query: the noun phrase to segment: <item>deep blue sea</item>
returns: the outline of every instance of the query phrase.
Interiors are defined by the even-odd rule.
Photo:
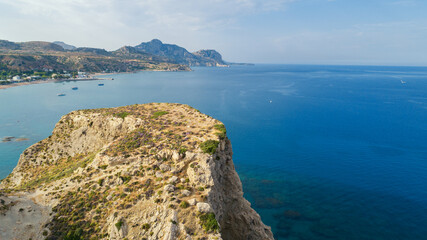
[[[257,65],[253,66],[233,66],[229,68],[196,68],[191,72],[146,72],[112,75],[115,80],[101,81],[50,83],[17,87],[0,90],[0,138],[7,136],[28,137],[30,141],[0,143],[0,178],[5,177],[15,166],[22,151],[32,144],[49,136],[55,124],[62,115],[77,109],[111,107],[140,103],[159,102],[174,102],[188,104],[224,122],[233,145],[235,165],[243,183],[245,196],[259,213],[266,224],[272,227],[276,239],[347,239],[351,240],[372,239],[427,239],[427,68],[414,67],[335,66],[286,65]],[[57,93],[66,93],[65,97],[58,97]],[[74,91],[70,89],[75,86],[80,89]]]

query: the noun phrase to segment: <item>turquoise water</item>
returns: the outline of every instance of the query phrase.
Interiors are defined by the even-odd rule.
[[[77,109],[121,106],[130,104],[154,102],[175,102],[188,104],[224,122],[233,145],[235,166],[243,182],[245,195],[260,214],[264,222],[272,227],[276,239],[427,239],[427,68],[401,67],[321,66],[285,65],[257,65],[253,66],[234,66],[230,68],[197,68],[192,72],[143,72],[132,74],[113,75],[114,81],[103,81],[104,86],[97,86],[101,81],[51,83],[25,86],[0,90],[0,136],[28,137],[30,141],[0,143],[0,178],[5,177],[15,166],[20,154],[25,148],[49,135],[60,116]],[[66,93],[65,97],[58,97],[57,93]],[[77,91],[70,90],[75,86],[79,87]]]

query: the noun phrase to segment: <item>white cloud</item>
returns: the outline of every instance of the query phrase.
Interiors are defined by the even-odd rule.
[[[0,24],[0,38],[18,41],[39,40],[62,40],[79,45],[100,46],[109,49],[114,49],[126,44],[130,45],[149,40],[156,37],[166,41],[182,44],[186,43],[196,48],[200,48],[204,41],[215,39],[215,34],[228,29],[239,28],[239,18],[247,15],[273,11],[279,11],[285,9],[286,5],[295,0],[272,0],[268,1],[258,0],[184,0],[178,1],[166,0],[42,0],[0,0],[0,9],[7,7],[13,10],[15,16],[11,19],[0,15],[0,22],[8,22],[8,24]]]

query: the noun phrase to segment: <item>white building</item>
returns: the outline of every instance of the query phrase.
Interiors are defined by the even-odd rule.
[[[14,81],[21,81],[21,77],[17,75],[18,76],[15,76],[11,79]]]
[[[86,72],[80,72],[79,70],[78,75],[77,77],[80,78],[87,78]]]

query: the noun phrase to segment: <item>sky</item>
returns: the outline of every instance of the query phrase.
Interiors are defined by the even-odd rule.
[[[174,0],[0,0],[0,39],[18,42],[29,41],[62,41],[80,47],[95,47],[114,50],[126,45],[131,46],[157,38],[166,43],[178,44],[190,51],[196,51],[200,49],[215,49],[220,52],[225,60],[235,62],[305,64],[380,65],[409,65],[420,66],[427,65],[427,0]]]

